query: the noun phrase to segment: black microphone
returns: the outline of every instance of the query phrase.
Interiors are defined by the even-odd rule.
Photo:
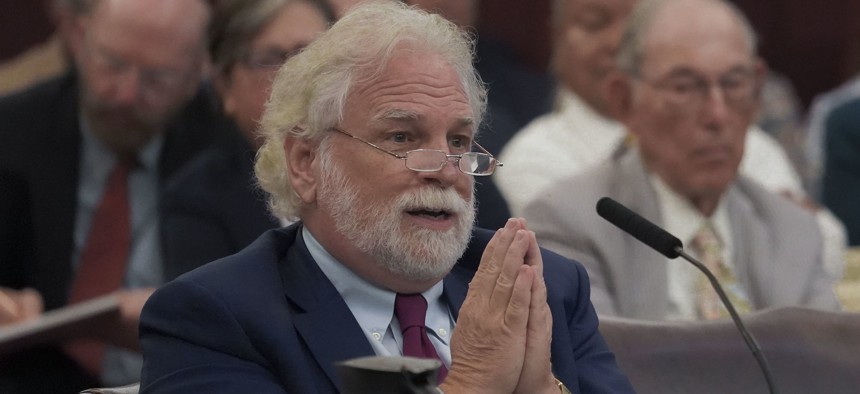
[[[597,213],[606,220],[672,260],[680,256],[691,263],[704,273],[728,311],[759,365],[764,375],[770,394],[776,394],[776,390],[768,364],[756,340],[747,329],[736,310],[716,278],[710,270],[696,259],[684,252],[682,242],[675,236],[614,200],[608,197],[603,197],[598,202],[596,206]]]
[[[608,221],[665,256],[671,259],[677,258],[682,247],[682,242],[676,237],[614,200],[608,197],[603,197],[598,202],[596,206],[597,213],[602,217]]]

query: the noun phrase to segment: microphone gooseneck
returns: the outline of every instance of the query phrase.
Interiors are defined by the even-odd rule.
[[[598,202],[596,208],[599,215],[622,230],[671,259],[682,257],[704,273],[728,311],[731,317],[761,369],[770,393],[775,394],[777,393],[767,361],[754,337],[748,330],[717,279],[709,269],[696,259],[684,252],[682,242],[675,236],[614,200],[608,197],[603,197]]]

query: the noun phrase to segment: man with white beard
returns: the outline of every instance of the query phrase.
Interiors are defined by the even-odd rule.
[[[597,329],[597,317],[590,302],[587,276],[581,265],[539,248],[524,220],[514,218],[495,232],[474,228],[473,177],[491,175],[500,164],[473,140],[485,108],[486,93],[472,66],[472,46],[468,36],[447,20],[391,1],[358,6],[280,69],[260,128],[266,139],[256,162],[257,177],[278,216],[299,220],[287,228],[269,231],[242,252],[207,265],[160,288],[145,306],[140,329],[144,360],[142,392],[275,392],[330,393],[344,390],[333,364],[361,356],[387,355],[435,358],[441,362],[438,388],[445,393],[566,393],[568,386],[578,392],[633,392]],[[418,323],[407,322],[417,310]]]

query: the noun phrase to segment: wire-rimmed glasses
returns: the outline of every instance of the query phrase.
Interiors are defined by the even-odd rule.
[[[385,149],[352,134],[335,127],[330,129],[359,141],[380,151],[399,159],[404,160],[405,166],[412,171],[421,172],[434,172],[442,170],[449,160],[454,159],[459,170],[465,174],[476,176],[488,176],[493,174],[496,168],[504,165],[477,142],[472,142],[483,152],[468,152],[460,154],[449,154],[441,150],[429,149],[417,149],[408,151],[401,155]]]
[[[715,81],[711,82],[705,76],[690,72],[667,79],[656,81],[637,76],[637,79],[658,90],[662,91],[670,104],[687,111],[692,111],[702,107],[715,88],[719,91],[725,104],[734,108],[747,108],[755,102],[758,79],[752,69],[738,68],[718,77]]]

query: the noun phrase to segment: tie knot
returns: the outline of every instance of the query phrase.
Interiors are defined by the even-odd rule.
[[[120,187],[119,184],[125,184],[132,169],[136,168],[137,162],[134,157],[120,157],[109,174],[106,186],[107,184],[109,189],[113,184],[113,187]]]
[[[395,313],[401,326],[401,330],[404,331],[409,328],[417,326],[422,327],[425,325],[425,318],[427,307],[427,303],[421,294],[401,294],[397,293],[395,301]]]
[[[692,245],[699,253],[710,253],[719,252],[721,249],[721,241],[709,223],[705,223],[694,235],[692,239]]]

